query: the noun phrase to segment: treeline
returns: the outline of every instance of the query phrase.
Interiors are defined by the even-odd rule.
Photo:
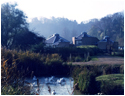
[[[116,13],[112,15],[109,15],[100,19],[101,20],[95,20],[95,22],[90,29],[88,33],[89,34],[96,37],[100,39],[103,39],[104,36],[109,36],[113,41],[117,41],[119,44],[119,46],[124,46],[124,13],[119,13],[121,12],[117,13]]]
[[[81,32],[88,32],[89,35],[99,38],[101,41],[106,34],[106,36],[110,36],[111,39],[118,42],[120,46],[123,46],[124,44],[124,14],[123,12],[119,12],[111,15],[108,15],[100,19],[92,19],[87,22],[81,22],[79,25],[75,20],[73,21],[69,20],[66,18],[57,18],[53,17],[50,19],[49,19],[42,17],[38,20],[37,18],[33,18],[31,22],[29,24],[30,29],[34,29],[35,31],[41,35],[43,35],[47,38],[53,34],[56,33],[58,33],[63,37],[70,41],[72,41],[72,37],[77,36],[81,34]]]

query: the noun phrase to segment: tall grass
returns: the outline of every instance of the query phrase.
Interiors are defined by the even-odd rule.
[[[87,93],[92,94],[96,94],[98,92],[96,87],[95,74],[94,76],[93,72],[89,72],[85,67],[84,69],[79,75],[78,82],[79,86],[78,86],[81,92],[85,93],[83,94],[89,94]]]
[[[24,78],[22,74],[23,74],[23,69],[21,73],[17,70],[17,69],[15,61],[17,60],[13,59],[13,62],[10,67],[9,63],[11,62],[6,62],[10,59],[5,60],[2,56],[1,65],[1,94],[4,95],[25,95],[30,94],[30,92],[28,86],[24,86],[24,82],[23,84]],[[14,57],[13,55],[12,57]]]
[[[6,60],[7,60],[7,64],[10,66],[15,63],[17,69],[20,73],[23,69],[24,73],[26,73],[27,70],[28,72],[28,74],[23,74],[24,75],[31,77],[31,73],[33,75],[39,76],[56,75],[68,75],[69,73],[69,65],[65,64],[63,64],[63,62],[62,57],[58,54],[44,54],[34,53],[29,51],[25,51],[25,52],[20,50],[20,51],[13,50],[9,50],[4,48],[1,48],[1,57]]]

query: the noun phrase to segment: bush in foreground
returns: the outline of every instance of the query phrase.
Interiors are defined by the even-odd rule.
[[[96,77],[96,81],[101,83],[97,83],[101,85],[97,85],[100,86],[100,92],[106,95],[124,95],[124,74],[111,74],[109,75],[103,75]]]

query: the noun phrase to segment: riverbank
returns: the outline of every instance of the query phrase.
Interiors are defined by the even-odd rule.
[[[73,64],[72,69],[72,74],[71,72],[73,79],[74,77],[74,83],[78,83],[77,90],[81,90],[79,91],[83,93],[81,94],[89,94],[93,95],[98,93],[108,95],[120,95],[124,94],[124,86],[123,88],[124,84],[124,64],[82,64],[84,65]],[[119,78],[118,80],[122,81],[122,84],[115,84],[114,81],[117,80],[117,76],[117,75],[114,74],[118,74],[122,75],[122,78]],[[110,77],[110,80],[108,80],[112,82],[105,81],[107,82],[105,84],[104,78],[107,76]],[[98,81],[100,79],[95,79],[98,77],[100,76],[105,77],[103,78],[99,81],[99,84]],[[118,93],[113,93],[113,91],[114,90]],[[107,90],[108,87],[110,91]],[[122,91],[119,91],[120,90]]]

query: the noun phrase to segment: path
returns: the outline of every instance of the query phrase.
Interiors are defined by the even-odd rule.
[[[77,63],[77,65],[90,64],[90,65],[93,64],[124,64],[124,59],[125,58],[121,57],[107,56],[97,56],[98,60],[99,61],[95,61],[81,62],[72,62],[73,66],[75,64],[76,65]]]

